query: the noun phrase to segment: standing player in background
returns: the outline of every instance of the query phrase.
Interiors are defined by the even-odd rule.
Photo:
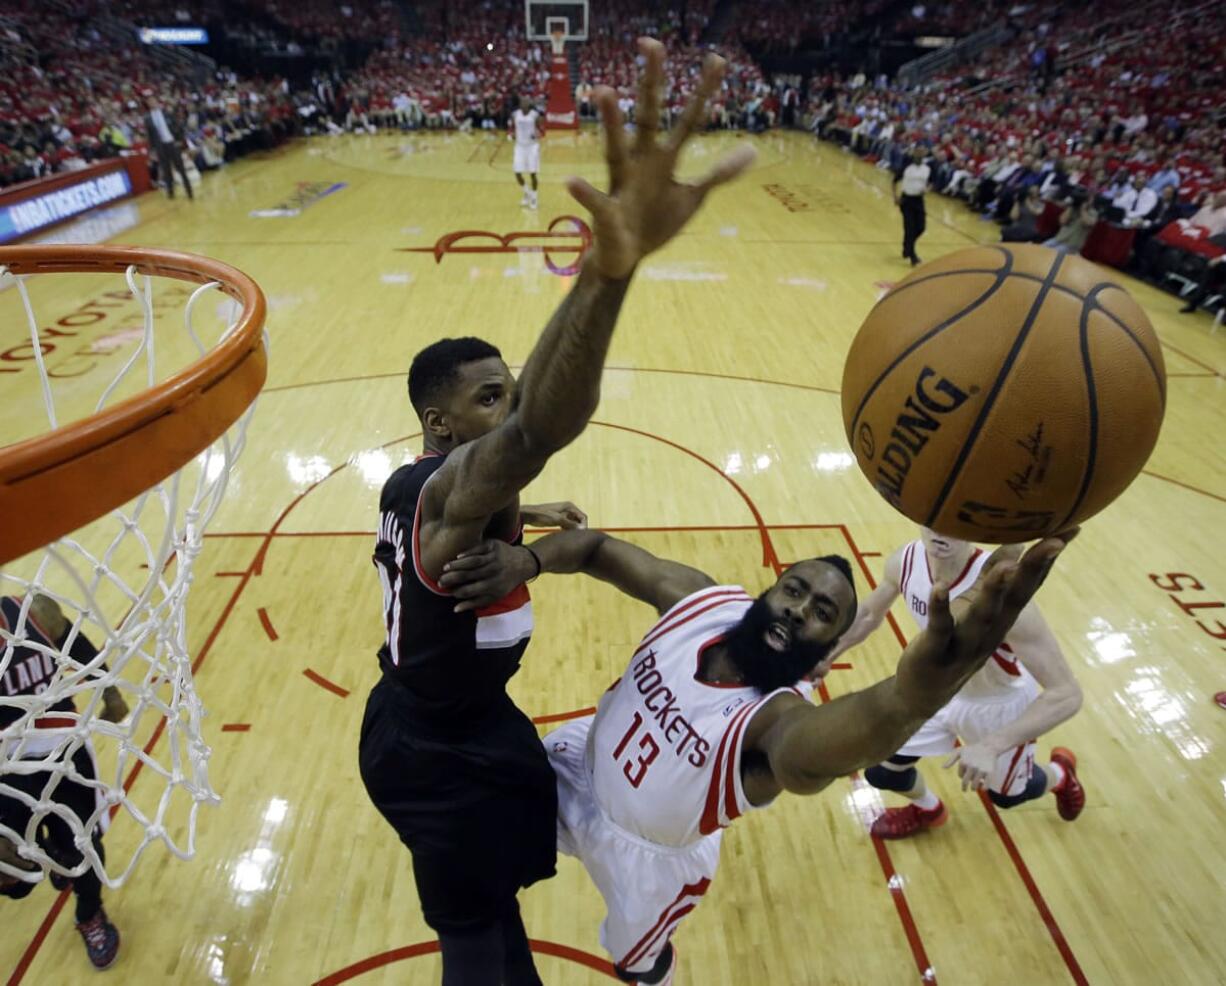
[[[833,646],[856,618],[857,602],[848,561],[835,555],[792,564],[756,601],[739,585],[720,586],[702,572],[595,531],[566,531],[535,541],[530,549],[489,541],[449,563],[441,580],[470,608],[541,571],[588,574],[655,608],[661,617],[636,648],[623,675],[603,696],[595,716],[574,720],[544,738],[558,784],[558,846],[581,860],[609,908],[600,939],[613,957],[618,978],[645,986],[669,986],[678,964],[670,939],[680,921],[698,906],[717,870],[722,829],[785,792],[814,795],[838,778],[877,761],[938,711],[993,652],[1074,531],[1040,543],[1017,565],[999,564],[974,587],[970,608],[955,625],[944,585],[932,590],[930,627],[907,646],[893,677],[818,707],[801,697],[802,677],[829,671]],[[1018,549],[1005,548],[996,560],[1005,560]]]
[[[872,835],[886,839],[903,838],[942,824],[948,819],[945,805],[928,789],[915,764],[923,756],[950,755],[945,767],[957,765],[964,789],[986,790],[995,806],[1006,809],[1053,792],[1061,818],[1073,821],[1084,808],[1085,794],[1076,774],[1076,757],[1067,748],[1053,747],[1051,762],[1044,766],[1034,763],[1036,739],[1070,718],[1081,708],[1082,692],[1057,642],[1034,603],[1024,609],[991,659],[963,686],[956,696],[887,760],[868,769],[863,776],[874,788],[902,793],[910,802],[904,807],[887,809],[871,826]],[[882,582],[863,604],[855,623],[840,641],[833,657],[855,646],[881,625],[895,599],[901,595],[921,630],[929,624],[928,599],[937,581],[948,585],[951,599],[973,586],[989,556],[971,543],[939,535],[923,527],[921,538],[899,549],[887,561]]]
[[[540,113],[532,107],[527,95],[520,95],[519,108],[514,111],[511,118],[510,137],[514,142],[514,154],[513,167],[517,184],[524,189],[520,204],[534,209],[538,207],[538,176],[540,164],[540,140],[544,135],[544,123]],[[524,173],[530,176],[532,188],[525,187]]]
[[[0,597],[0,626],[11,638],[0,649],[8,664],[0,683],[0,733],[14,726],[23,715],[19,706],[3,702],[3,696],[34,695],[46,689],[60,669],[48,652],[67,653],[77,664],[87,664],[97,657],[98,650],[81,631],[65,650],[72,627],[57,604],[49,597],[35,596],[22,620],[23,601],[13,597]],[[103,911],[100,879],[91,867],[70,880],[76,900],[75,919],[92,965],[103,970],[115,961],[121,936]],[[22,746],[23,760],[44,760],[67,742],[67,732],[78,725],[71,696],[50,707],[44,715],[34,720]],[[83,860],[71,826],[54,812],[46,814],[37,834],[39,845],[62,866],[71,870]],[[84,822],[98,809],[99,792],[62,775],[49,797]],[[0,763],[0,781],[37,801],[53,778],[51,770],[23,773],[6,771]],[[0,822],[15,833],[23,833],[32,816],[30,808],[17,798],[0,796]],[[112,685],[103,690],[103,720],[121,722],[129,710],[119,690]],[[73,770],[86,781],[95,781],[98,775],[91,746],[83,744],[72,755]],[[0,894],[19,900],[29,894],[35,885],[0,872]],[[17,868],[30,869],[27,861],[20,861],[10,840],[0,835],[0,858]],[[100,859],[105,859],[101,838],[109,815],[104,813],[90,838]],[[67,885],[67,879],[52,875],[52,882],[58,890]],[[20,740],[13,737],[7,745],[12,750]]]
[[[657,140],[658,100],[664,77],[664,47],[642,38],[644,111],[632,144],[627,138],[610,89],[599,90],[611,191],[604,195],[581,179],[569,179],[568,190],[592,215],[593,243],[573,286],[541,334],[516,382],[495,347],[476,338],[441,340],[416,355],[409,373],[409,397],[422,426],[424,455],[393,473],[383,488],[374,558],[383,589],[385,643],[378,653],[382,676],[368,698],[358,750],[361,775],[370,799],[412,853],[414,876],[426,923],[440,936],[444,986],[540,986],[517,901],[518,891],[555,871],[557,795],[554,776],[535,727],[505,692],[527,647],[534,623],[525,578],[478,613],[455,611],[455,601],[439,583],[444,564],[488,537],[517,541],[522,519],[518,493],[541,472],[549,458],[580,435],[598,403],[603,365],[621,305],[638,262],[670,241],[696,212],[709,190],[735,177],[754,160],[752,148],[737,149],[695,186],[673,180],[678,155],[724,75],[724,59],[708,54],[696,96],[667,142]]]

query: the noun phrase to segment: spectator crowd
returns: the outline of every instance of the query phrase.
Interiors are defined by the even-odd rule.
[[[882,79],[814,77],[808,91],[809,124],[820,137],[837,142],[881,168],[899,172],[915,148],[922,149],[934,192],[962,200],[986,220],[998,223],[1005,241],[1040,242],[1062,249],[1087,252],[1106,262],[1130,266],[1139,274],[1189,287],[1201,281],[1210,259],[1226,254],[1226,26],[1220,2],[1176,9],[1099,0],[1057,20],[1041,9],[1020,16],[1014,39],[915,88],[902,88]]]
[[[898,170],[918,146],[930,167],[934,191],[964,202],[1002,228],[1002,238],[1081,250],[1103,223],[1131,232],[1129,255],[1142,272],[1169,267],[1171,249],[1207,260],[1226,252],[1226,25],[1220,0],[1171,9],[1155,1],[1093,0],[1076,8],[962,0],[892,6],[884,0],[838,0],[813,6],[776,0],[738,0],[715,24],[716,0],[690,0],[660,7],[641,0],[604,0],[591,6],[587,42],[571,45],[570,68],[580,115],[594,118],[594,87],[612,86],[628,119],[634,118],[637,36],[649,34],[665,42],[671,62],[665,111],[675,115],[694,91],[704,53],[713,46],[730,62],[725,84],[709,109],[707,127],[762,130],[803,125],[881,167]],[[206,23],[225,14],[220,0],[9,0],[0,16],[0,185],[30,180],[113,155],[147,152],[150,107],[164,107],[192,163],[202,172],[295,134],[427,127],[502,128],[520,94],[542,103],[549,74],[549,46],[526,40],[520,0],[485,0],[473,6],[426,0],[410,5],[387,0],[253,0],[250,6],[263,31],[284,31],[285,45],[316,38],[368,42],[370,53],[355,69],[319,73],[298,90],[281,78],[251,78],[211,66],[207,75],[189,61],[160,58],[138,42],[135,31],[103,33],[104,23]],[[828,44],[870,23],[875,36],[965,35],[991,23],[1008,23],[1013,38],[910,89],[883,77],[765,74],[758,59]]]

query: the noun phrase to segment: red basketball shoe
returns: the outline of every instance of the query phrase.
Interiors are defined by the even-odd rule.
[[[1060,817],[1068,822],[1077,818],[1084,808],[1086,799],[1084,790],[1076,774],[1077,758],[1071,750],[1061,747],[1054,747],[1051,754],[1052,762],[1059,764],[1065,772],[1064,780],[1052,791],[1056,799]]]
[[[120,936],[115,926],[109,922],[103,909],[99,908],[98,912],[89,920],[77,923],[76,927],[84,941],[90,961],[99,970],[108,968],[116,959],[120,943]]]
[[[1215,693],[1214,698],[1215,703],[1221,708],[1226,709],[1226,691]]]
[[[947,821],[948,813],[942,801],[935,809],[928,810],[922,809],[913,803],[900,808],[889,808],[876,818],[870,828],[872,836],[883,839],[900,839],[909,837],[925,830],[938,827]]]

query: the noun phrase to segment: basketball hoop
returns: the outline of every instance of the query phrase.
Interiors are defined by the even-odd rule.
[[[91,867],[109,887],[122,884],[149,843],[160,842],[181,859],[193,856],[197,807],[219,800],[207,780],[208,749],[199,730],[204,711],[194,687],[185,616],[194,560],[201,550],[205,528],[220,505],[266,375],[265,300],[256,282],[227,264],[194,255],[147,248],[72,245],[0,247],[0,282],[11,282],[25,315],[36,369],[25,400],[43,406],[50,431],[0,448],[0,595],[22,600],[15,626],[0,625],[0,678],[8,673],[17,653],[34,654],[52,669],[45,691],[0,697],[7,726],[0,730],[0,797],[23,805],[29,820],[15,829],[0,821],[0,835],[13,843],[24,867],[0,859],[0,874],[35,883],[48,871],[73,878]],[[43,279],[62,274],[116,274],[127,288],[104,293],[110,308],[135,304],[142,324],[119,332],[107,353],[131,343],[133,351],[116,371],[92,370],[66,384],[43,356],[54,349],[35,314],[32,295],[45,295]],[[179,334],[155,333],[154,277],[190,283]],[[40,826],[54,816],[69,824],[84,859],[71,868],[49,855],[38,839]],[[139,825],[135,838],[122,837],[126,864],[112,845],[108,858],[118,875],[109,874],[90,838],[116,814]],[[55,788],[65,780],[95,789],[97,808],[83,820],[54,800]],[[69,628],[53,646],[30,611],[38,598],[55,603]],[[114,687],[132,710],[121,723],[103,720],[102,691]],[[20,775],[50,778],[37,796],[5,782]],[[98,757],[97,779],[80,775],[76,761],[81,750]],[[159,378],[156,355],[184,368]],[[84,659],[76,645],[82,636],[96,646],[97,654]],[[210,318],[199,303],[216,292],[222,295]],[[75,697],[72,711],[47,711]],[[96,382],[97,399],[83,392],[88,381]],[[22,421],[39,415],[32,405]],[[147,776],[133,785],[141,767]]]
[[[566,35],[565,31],[561,29],[555,28],[550,31],[550,40],[552,52],[555,57],[563,55],[565,47]]]

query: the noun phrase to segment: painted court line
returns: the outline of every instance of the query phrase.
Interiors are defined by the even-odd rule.
[[[346,698],[350,693],[348,690],[336,684],[313,670],[308,668],[303,670],[303,675],[316,684],[325,689],[342,698]]]
[[[273,626],[265,607],[258,607],[257,612],[260,621],[266,634],[271,641],[275,641],[279,639],[277,632]]]

